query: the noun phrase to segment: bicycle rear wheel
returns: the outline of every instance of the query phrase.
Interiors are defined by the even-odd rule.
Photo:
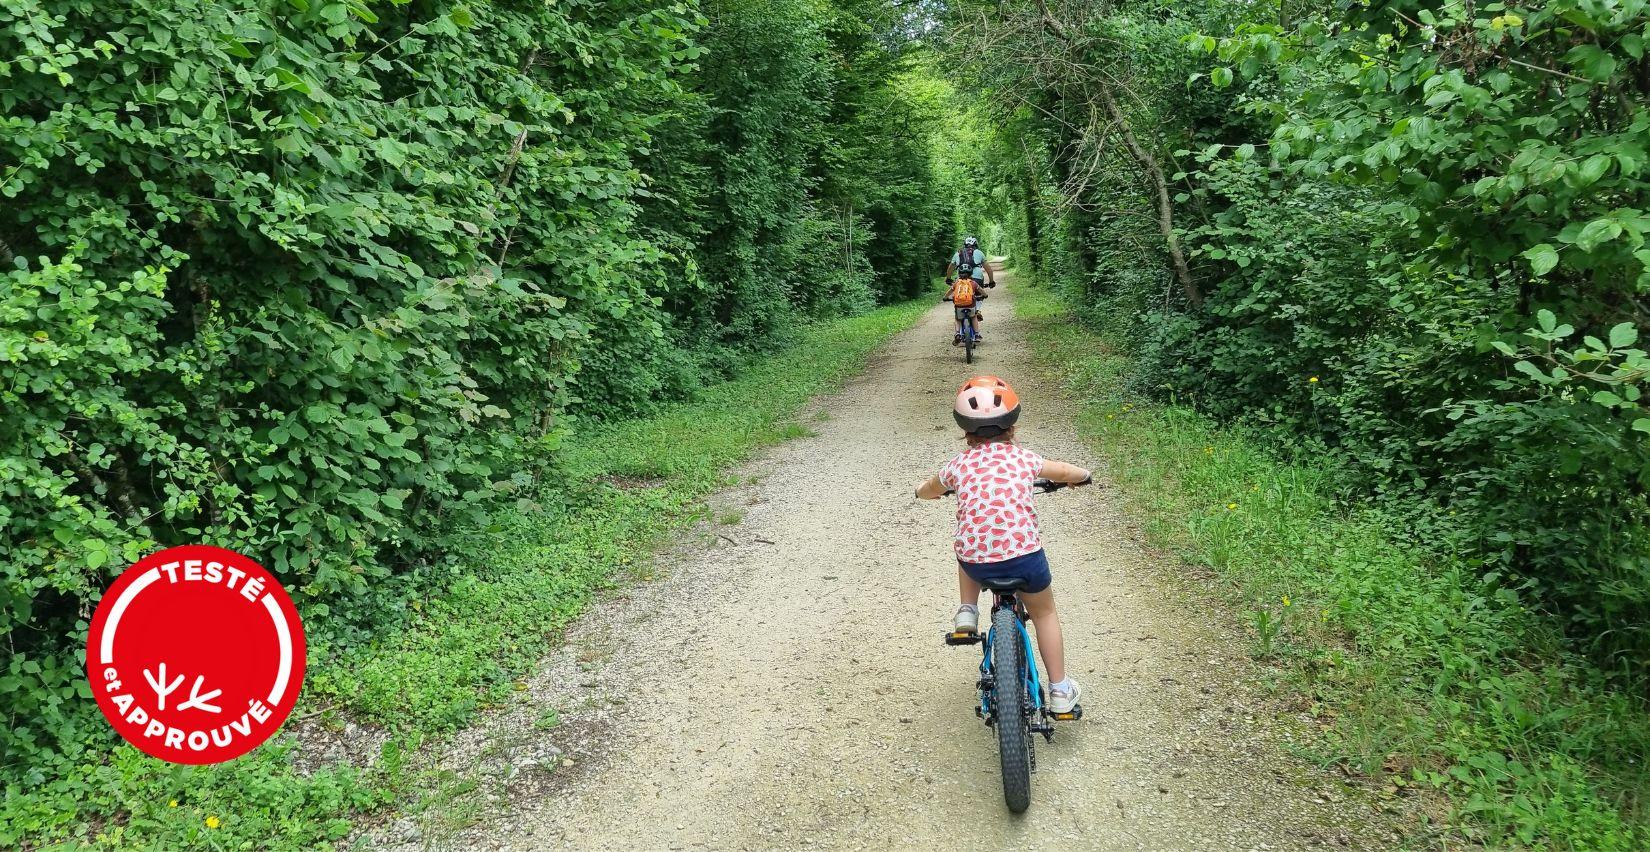
[[[971,317],[964,320],[964,333],[965,363],[972,364],[976,338],[976,330],[974,325],[974,321]]]
[[[993,610],[992,664],[993,686],[992,701],[999,744],[1005,801],[1010,811],[1016,813],[1025,811],[1030,801],[1031,743],[1026,714],[1024,645],[1015,615],[1011,609],[1005,606]]]

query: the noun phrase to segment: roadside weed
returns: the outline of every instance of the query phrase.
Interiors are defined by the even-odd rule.
[[[1270,658],[1273,654],[1274,648],[1274,642],[1280,626],[1280,619],[1268,609],[1261,608],[1251,611],[1249,615],[1255,629],[1256,635],[1255,656],[1262,659]]]

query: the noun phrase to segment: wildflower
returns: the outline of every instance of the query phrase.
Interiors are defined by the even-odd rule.
[[[1228,511],[1234,511],[1237,507],[1237,503],[1228,503],[1226,507]]]
[[[175,808],[179,806],[179,800],[173,799],[168,802],[168,808]]]
[[[1319,382],[1319,378],[1317,376],[1313,376],[1308,379],[1308,383],[1315,384]]]
[[[1108,420],[1113,420],[1115,419],[1115,415],[1113,414],[1108,414],[1107,417]]]
[[[220,828],[221,822],[217,816],[213,815],[208,815],[204,821],[207,828],[212,829]]]
[[[1205,454],[1212,454],[1213,450],[1212,446],[1206,446],[1204,449]]]
[[[1282,595],[1282,603],[1285,608],[1291,606],[1291,601],[1288,595]]]

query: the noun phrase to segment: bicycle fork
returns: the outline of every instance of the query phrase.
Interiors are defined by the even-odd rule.
[[[1034,661],[1034,648],[1022,617],[1015,617],[1016,637],[1022,648],[1022,657],[1025,661],[1022,687],[1020,695],[1029,732],[1044,735],[1045,741],[1052,741],[1054,728],[1046,713],[1043,701],[1043,691],[1038,668]],[[996,627],[991,627],[984,637],[980,677],[976,684],[980,696],[976,714],[989,727],[995,727],[997,715],[991,704],[991,696],[995,686],[995,674],[991,666],[993,644],[996,640]],[[1032,767],[1036,768],[1034,755]]]

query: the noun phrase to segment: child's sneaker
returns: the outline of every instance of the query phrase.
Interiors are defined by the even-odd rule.
[[[957,332],[954,336],[953,342],[953,346],[961,345],[962,341],[962,336],[961,332]]]
[[[1049,711],[1055,714],[1062,714],[1071,713],[1079,702],[1081,688],[1075,679],[1068,676],[1064,681],[1051,687],[1050,694]]]
[[[978,607],[966,605],[960,605],[954,618],[953,633],[975,633],[978,629]]]

